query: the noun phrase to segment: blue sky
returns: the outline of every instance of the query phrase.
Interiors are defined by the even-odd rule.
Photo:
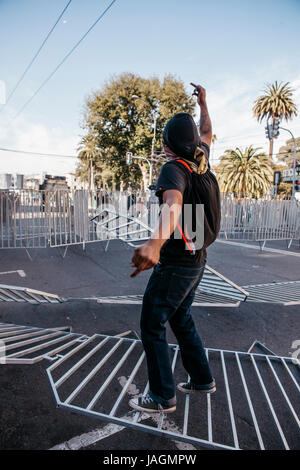
[[[184,81],[188,90],[190,81],[196,81],[205,87],[214,130],[218,138],[214,151],[215,159],[225,148],[253,144],[267,149],[263,125],[259,125],[252,117],[252,103],[267,82],[290,81],[295,89],[295,98],[300,112],[300,57],[299,36],[300,0],[213,0],[206,2],[199,0],[118,0],[77,49],[16,120],[12,118],[110,2],[109,0],[73,0],[37,59],[9,103],[0,107],[0,147],[68,154],[74,154],[82,132],[80,125],[85,97],[93,90],[99,89],[112,74],[130,71],[145,77],[156,75],[160,77],[171,72]],[[66,4],[68,0],[0,0],[0,78],[5,84],[8,95]],[[41,158],[0,152],[0,172],[13,171],[29,173],[37,171],[49,171],[62,174],[75,168],[71,159]],[[288,125],[296,136],[300,135],[298,116]],[[282,134],[275,146],[275,151],[289,136]]]

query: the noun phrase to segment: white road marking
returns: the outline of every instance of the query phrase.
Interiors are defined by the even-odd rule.
[[[125,428],[122,426],[120,426],[113,423],[109,423],[109,424],[101,428],[97,428],[92,431],[75,437],[61,444],[59,444],[51,448],[50,450],[78,450],[85,447],[92,445],[105,438],[113,435],[123,430]],[[126,419],[130,418],[130,415],[126,415],[122,417]]]
[[[113,423],[110,423],[105,426],[101,428],[97,428],[90,432],[82,434],[62,443],[55,446],[48,450],[78,450],[92,445],[127,428]],[[196,450],[196,448],[191,444],[179,441],[173,441],[176,446],[179,450]],[[178,426],[173,422],[165,418],[164,421],[164,428],[168,430],[168,431],[179,432]],[[142,421],[150,418],[157,424],[159,420],[159,415],[150,415],[143,412],[140,416],[138,421]],[[132,418],[132,413],[123,416],[121,419],[128,419]]]
[[[55,446],[48,450],[78,450],[92,445],[125,429],[126,427],[112,423],[110,423],[101,428],[97,428],[90,432],[82,434]],[[169,431],[181,433],[179,427],[172,421],[165,417],[164,421],[163,428]],[[197,450],[194,446],[186,442],[172,440],[179,450]],[[160,415],[141,413],[139,417],[138,421],[142,421],[151,418],[157,425],[161,416]],[[127,392],[130,395],[135,395],[139,393],[139,389],[137,389],[136,385],[132,383]],[[127,378],[123,376],[118,378],[121,388],[127,382]],[[122,419],[131,419],[133,411],[120,418]]]
[[[26,277],[26,274],[24,270],[16,270],[12,271],[0,272],[0,275],[11,274],[11,273],[15,273],[19,274],[20,277]]]
[[[130,385],[127,390],[127,393],[130,395],[135,396],[139,394],[140,392],[138,388],[137,388],[135,384],[130,384]],[[127,382],[128,380],[128,377],[122,376],[118,378],[118,381],[121,387],[122,389]]]
[[[236,246],[253,249],[260,250],[260,247],[256,245],[252,245],[245,243],[238,242],[225,240],[221,240],[217,239],[216,242]],[[300,253],[294,252],[287,250],[283,250],[272,248],[263,247],[265,248],[261,251],[264,252],[270,252],[287,255],[292,256],[300,257]]]

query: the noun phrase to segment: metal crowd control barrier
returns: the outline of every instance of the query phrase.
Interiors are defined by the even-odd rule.
[[[241,301],[246,301],[249,294],[245,289],[238,286],[206,264],[202,279],[196,291],[195,298],[192,306],[212,306],[217,307],[221,306],[234,307],[238,307]],[[125,295],[123,296],[117,296],[101,297],[96,300],[100,303],[131,304],[141,304],[143,296],[141,295]]]
[[[221,238],[239,240],[251,240],[265,243],[268,240],[290,240],[289,247],[293,239],[299,238],[300,218],[300,205],[298,201],[294,200],[263,199],[257,200],[247,198],[238,200],[229,197],[223,196],[222,201],[222,211],[221,228],[219,236]]]
[[[194,301],[192,306],[213,307],[238,307],[240,303],[246,301],[250,302],[277,303],[285,306],[300,305],[300,281],[289,281],[239,286],[207,265],[206,265],[202,279],[196,291]],[[79,300],[93,300],[99,303],[122,304],[131,304],[138,305],[142,304],[143,294],[127,295],[105,296],[95,296],[87,298],[65,298],[52,294],[24,287],[15,286],[0,284],[0,302],[12,302],[38,304],[43,304],[47,303],[56,304],[68,301]]]
[[[0,302],[25,302],[34,304],[49,303],[53,304],[56,303],[60,303],[65,300],[59,297],[59,296],[32,289],[24,287],[15,286],[0,284]]]
[[[127,390],[132,383],[144,394],[150,390],[146,372],[145,356],[140,340],[96,334],[53,363],[47,370],[52,390],[58,407],[73,412],[78,413],[133,429],[210,448],[229,449],[284,449],[297,448],[299,440],[299,365],[294,363],[292,358],[245,352],[207,348],[206,353],[216,378],[217,391],[214,395],[184,394],[177,394],[177,411],[172,415],[175,425],[172,431],[165,426],[166,418],[163,413],[149,419],[151,415],[129,411]],[[178,363],[179,345],[169,344],[172,357],[172,367],[176,381],[187,381],[187,377]],[[120,392],[117,379],[119,374],[128,378]]]
[[[240,304],[240,302],[232,300],[215,295],[215,296],[208,294],[200,292],[196,292],[194,301],[192,305],[194,307],[200,306],[203,307],[238,307]],[[142,304],[143,296],[142,294],[138,294],[134,295],[114,296],[98,297],[97,300],[98,303],[120,304],[140,305]]]
[[[99,228],[100,216],[104,209],[109,207],[117,210],[120,214],[125,213],[130,209],[132,215],[127,222],[132,222],[135,216],[140,221],[139,216],[144,208],[150,205],[143,193],[139,195],[119,192],[77,190],[73,191],[65,190],[45,190],[39,191],[31,190],[9,191],[0,190],[0,248],[27,248],[65,247],[76,244],[81,244],[102,241],[103,233]],[[146,202],[144,207],[140,199]],[[132,231],[131,223],[127,226]]]
[[[48,203],[48,195],[49,191],[33,191],[29,190],[25,191],[6,191],[0,190],[0,248],[46,248],[49,244],[49,213],[50,207]]]
[[[207,348],[206,353],[217,383],[217,392],[212,395],[186,394],[177,394],[177,410],[172,416],[174,420],[173,430],[168,427],[164,413],[155,416],[134,412],[129,408],[127,391],[132,383],[145,395],[149,390],[144,353],[140,340],[127,338],[122,335],[113,336],[97,334],[90,336],[65,331],[67,327],[46,329],[19,325],[0,323],[1,355],[1,364],[32,364],[45,359],[52,361],[46,372],[58,407],[133,429],[210,448],[229,449],[296,449],[299,443],[300,432],[299,409],[300,375],[299,361],[288,357],[276,356],[264,346],[268,354],[261,354],[250,352],[257,340],[252,345],[248,352]],[[169,344],[175,382],[189,380],[178,359],[180,350],[177,344]],[[119,375],[128,378],[121,389],[118,380]]]
[[[95,223],[98,239],[109,241],[113,239],[118,239],[126,243],[130,246],[135,247],[137,242],[148,240],[154,230],[146,224],[143,220],[108,209],[103,209],[92,217],[91,221]],[[107,250],[108,244],[106,248]]]
[[[277,282],[262,284],[251,285],[243,286],[249,293],[248,301],[252,302],[279,303],[285,306],[294,305],[300,304],[300,281],[286,281],[284,282]]]
[[[144,239],[154,225],[158,211],[158,202],[151,196],[143,193],[137,194],[131,194],[127,192],[90,191],[82,190],[71,191],[67,190],[46,190],[38,191],[32,190],[6,191],[0,190],[0,248],[38,248],[55,247],[89,243],[117,237],[123,234],[127,243],[134,243]],[[238,240],[252,240],[264,243],[268,240],[292,240],[300,237],[300,203],[295,200],[273,200],[263,199],[257,200],[247,199],[239,200],[222,195],[222,215],[220,237]],[[114,211],[122,222],[116,237],[116,232],[110,229],[116,228],[117,221],[111,221],[106,227],[101,218],[108,206],[112,217]],[[132,237],[135,241],[127,238],[127,232]]]
[[[12,324],[0,323],[0,356],[2,364],[33,364],[44,359],[54,360],[58,357],[57,355],[63,351],[68,351],[87,340],[87,336],[71,333],[69,327],[61,327],[48,329],[26,326]]]

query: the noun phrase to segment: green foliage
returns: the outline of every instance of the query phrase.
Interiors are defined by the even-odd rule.
[[[221,191],[227,193],[235,193],[241,197],[251,197],[258,198],[268,193],[273,180],[273,173],[270,158],[263,152],[259,148],[246,147],[244,151],[239,148],[226,150],[224,155],[221,158],[220,163],[216,171]]]
[[[161,141],[163,129],[167,121],[177,112],[186,112],[193,113],[195,105],[193,99],[185,91],[183,82],[170,75],[166,76],[162,81],[155,77],[149,79],[145,79],[131,73],[124,73],[109,80],[100,91],[92,93],[86,101],[83,127],[87,132],[80,145],[80,163],[76,171],[79,176],[86,177],[86,165],[87,159],[91,158],[94,166],[101,170],[105,167],[106,171],[110,171],[112,181],[116,184],[123,183],[126,187],[130,182],[133,187],[138,187],[142,180],[146,186],[146,175],[148,167],[142,160],[136,160],[133,165],[127,166],[125,156],[127,151],[132,152],[136,156],[150,157],[152,153],[152,145],[155,154],[159,154],[161,150]]]

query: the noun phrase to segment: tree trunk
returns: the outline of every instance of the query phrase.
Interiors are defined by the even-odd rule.
[[[148,168],[144,165],[143,164],[139,164],[139,168],[140,168],[142,174],[143,184],[143,190],[146,191],[149,184],[149,172]]]
[[[272,138],[269,142],[269,156],[272,160],[273,158],[273,140]]]
[[[269,142],[269,156],[271,159],[272,161],[273,157],[273,137]],[[272,128],[273,130],[275,118],[273,116],[272,121]]]

